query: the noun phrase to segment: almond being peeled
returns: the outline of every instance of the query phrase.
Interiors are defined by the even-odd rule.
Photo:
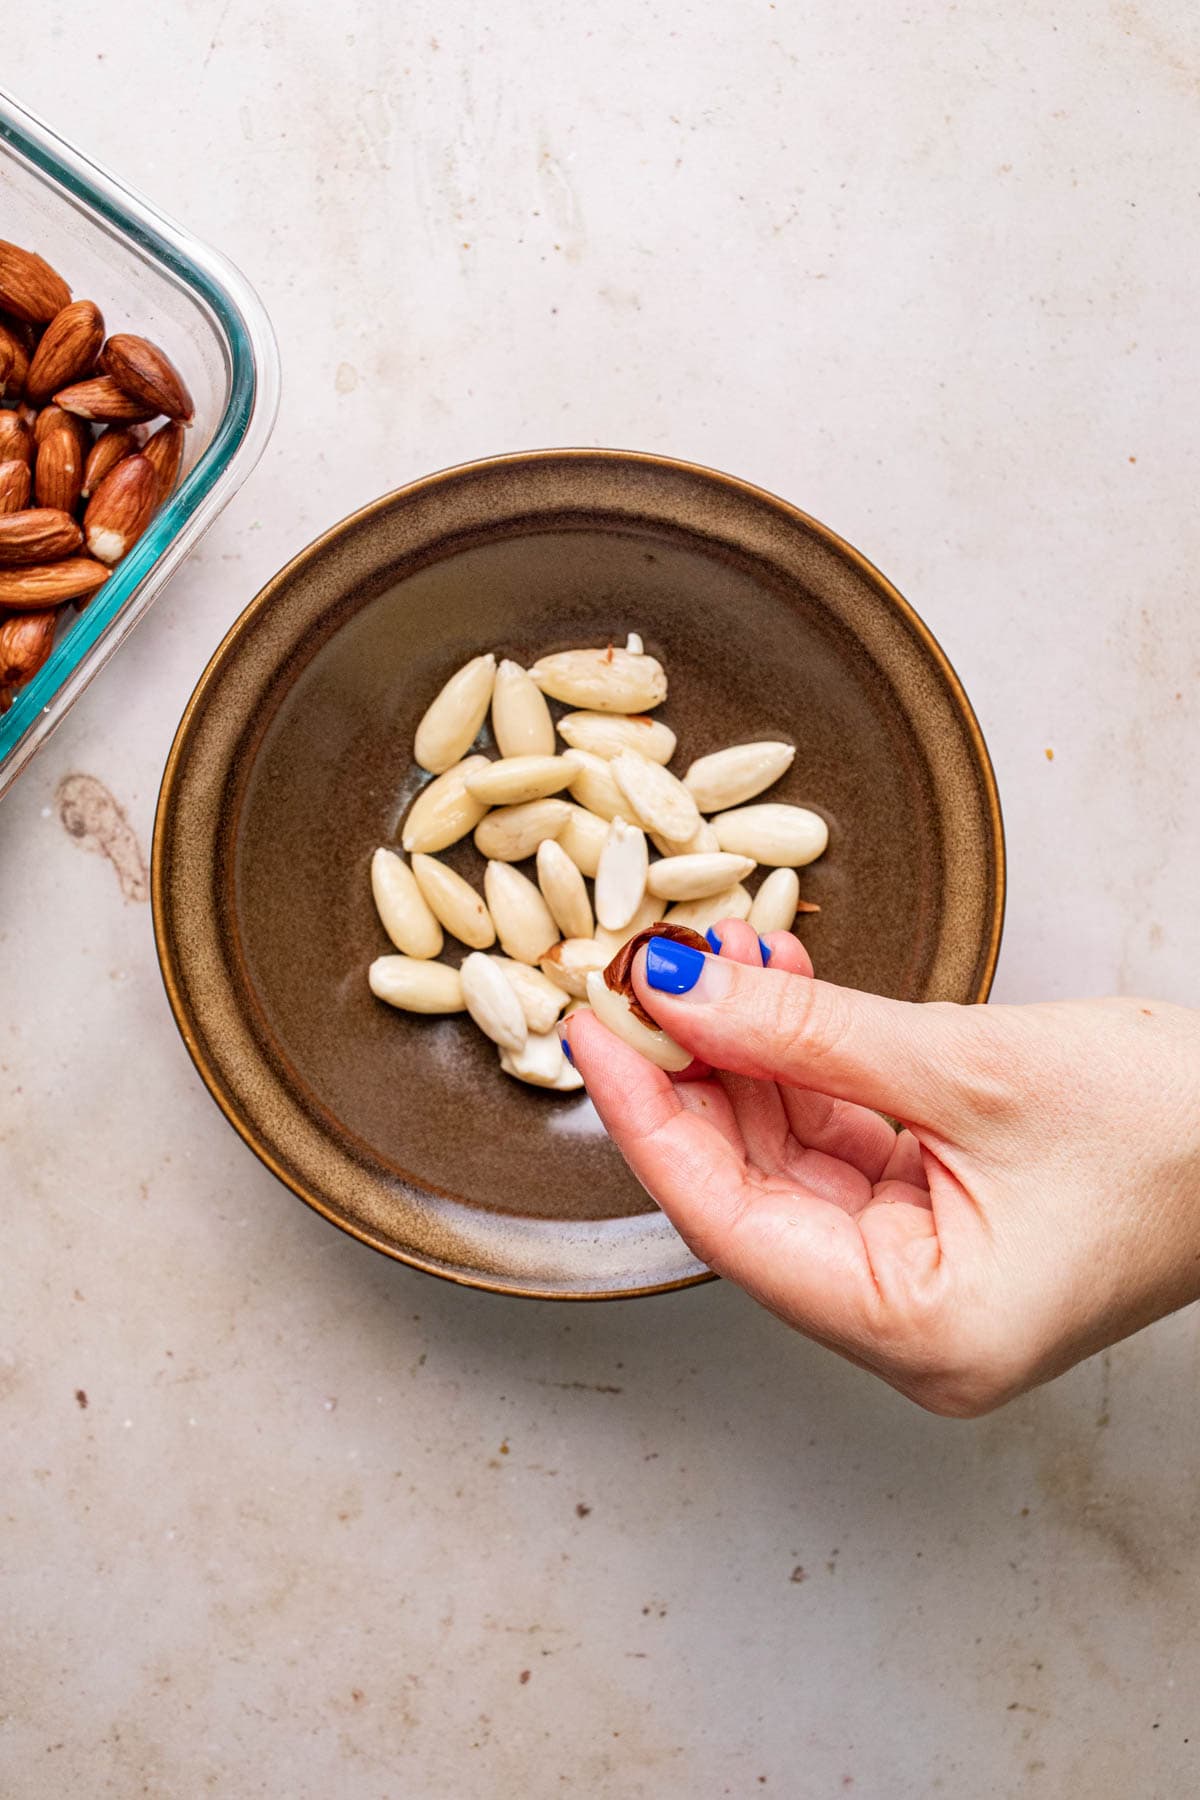
[[[120,460],[100,483],[87,504],[83,524],[87,548],[97,559],[111,565],[120,561],[138,540],[148,525],[157,505],[157,475],[145,456],[138,454]],[[53,443],[62,435],[56,433]]]
[[[145,338],[132,334],[116,334],[105,343],[99,359],[99,367],[121,390],[142,402],[149,410],[149,415],[161,413],[169,419],[190,422],[195,413],[192,399],[178,371],[161,350]]]
[[[70,290],[63,278],[40,255],[9,242],[0,239],[0,307],[17,318],[37,324],[47,322],[71,302]]]
[[[24,385],[25,398],[33,404],[41,407],[57,391],[87,375],[92,368],[104,337],[104,320],[99,310],[91,300],[79,300],[66,305],[54,317],[46,328],[35,351]]]

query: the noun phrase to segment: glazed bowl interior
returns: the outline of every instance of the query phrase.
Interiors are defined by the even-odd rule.
[[[702,469],[636,455],[583,451],[511,457],[447,472],[373,504],[301,555],[252,604],[214,658],[184,718],[164,782],[155,846],[156,929],[170,998],[193,1057],[225,1112],[264,1160],[301,1196],[373,1246],[432,1271],[504,1291],[582,1297],[656,1291],[705,1274],[629,1174],[584,1097],[549,1095],[503,1077],[492,1046],[464,1019],[401,1015],[372,998],[364,974],[371,959],[389,949],[372,906],[367,866],[377,844],[392,844],[422,777],[410,758],[416,721],[447,675],[483,648],[528,664],[545,652],[639,633],[670,675],[664,715],[680,739],[674,767],[735,741],[785,737],[799,746],[794,766],[770,796],[818,809],[830,822],[829,851],[802,874],[802,894],[822,908],[799,925],[819,972],[836,981],[911,999],[985,997],[998,950],[1003,880],[999,809],[982,739],[949,665],[918,620],[872,568],[823,528],[768,495]],[[445,859],[476,882],[484,866],[468,838]]]

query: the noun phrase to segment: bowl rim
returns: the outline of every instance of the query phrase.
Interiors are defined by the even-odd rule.
[[[1005,833],[999,793],[992,762],[979,722],[959,676],[932,630],[875,564],[830,527],[772,491],[710,466],[662,453],[589,446],[561,446],[494,454],[442,467],[384,493],[327,527],[284,564],[247,604],[222,637],[198,679],[184,709],[165,764],[156,805],[151,854],[151,903],[156,956],[173,1019],[195,1068],[225,1118],[265,1167],[290,1191],[337,1228],[394,1261],[461,1286],[515,1298],[574,1301],[625,1300],[669,1293],[719,1279],[715,1271],[702,1267],[683,1277],[621,1289],[553,1290],[452,1268],[381,1238],[364,1225],[336,1214],[319,1194],[283,1168],[226,1097],[216,1071],[193,1032],[169,938],[166,919],[166,840],[180,771],[195,722],[210,690],[242,637],[301,569],[308,567],[331,546],[407,498],[465,477],[511,466],[567,460],[633,465],[707,479],[735,494],[771,508],[792,525],[798,525],[852,565],[899,614],[933,662],[967,734],[981,783],[995,872],[989,934],[971,1003],[985,1003],[993,985],[1003,931],[1007,897]]]

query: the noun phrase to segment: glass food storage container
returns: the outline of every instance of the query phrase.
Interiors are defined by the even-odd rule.
[[[4,792],[154,599],[187,553],[240,486],[261,455],[274,421],[278,402],[278,356],[269,319],[252,289],[233,267],[69,145],[0,90],[0,237],[36,251],[62,274],[76,297],[93,299],[104,314],[107,331],[136,331],[160,344],[180,371],[196,402],[180,482],[135,546],[84,610],[64,607],[55,648],[47,662],[0,717],[0,795]]]

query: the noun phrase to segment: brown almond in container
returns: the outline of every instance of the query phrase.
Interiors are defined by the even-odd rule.
[[[31,679],[48,659],[54,643],[58,614],[54,609],[15,615],[0,622],[0,692],[14,689]]]
[[[46,508],[24,509],[0,518],[0,567],[52,562],[73,554],[82,546],[82,534],[74,519],[67,512]]]
[[[104,339],[104,320],[97,306],[89,300],[78,300],[63,308],[46,327],[29,367],[25,385],[26,398],[35,405],[45,404],[55,392],[91,373]]]
[[[33,434],[26,422],[16,411],[0,411],[0,461],[19,460],[31,465],[33,459],[34,441]]]
[[[89,501],[84,516],[84,535],[88,551],[100,562],[114,565],[125,556],[145,530],[157,506],[158,481],[154,467],[144,455],[138,454],[121,460],[102,481]]]
[[[30,354],[22,333],[15,323],[12,325],[0,318],[0,396],[15,397],[23,393],[30,364]]]
[[[179,421],[169,421],[150,436],[142,452],[155,469],[158,481],[157,504],[161,506],[167,500],[177,484],[182,461],[185,438],[184,426]]]
[[[11,459],[0,463],[0,517],[23,510],[28,506],[31,493],[31,471],[27,462]]]
[[[70,289],[58,272],[36,253],[5,240],[0,240],[0,307],[20,319],[36,323],[48,322],[71,301]]]
[[[83,479],[84,453],[73,430],[60,427],[48,431],[38,447],[34,469],[34,496],[39,507],[57,508],[73,514],[79,502]]]
[[[105,423],[145,422],[156,415],[160,408],[127,393],[107,374],[88,380],[74,383],[54,393],[55,402],[64,410],[89,420]]]
[[[89,449],[85,464],[82,497],[87,499],[116,464],[128,456],[138,453],[141,447],[138,427],[113,425],[106,428]]]
[[[150,410],[149,416],[160,412],[172,420],[190,421],[195,413],[192,399],[178,371],[161,350],[147,339],[133,334],[116,334],[105,343],[99,359],[99,366],[123,391],[142,401]]]
[[[110,571],[105,565],[87,558],[77,557],[50,564],[0,570],[0,609],[15,611],[37,611],[93,595],[108,578]]]

